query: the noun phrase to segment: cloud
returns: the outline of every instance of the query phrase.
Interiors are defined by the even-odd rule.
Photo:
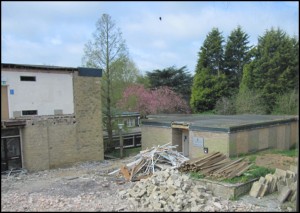
[[[168,45],[167,45],[165,41],[161,40],[156,40],[154,41],[153,41],[151,45],[153,46],[153,48],[163,49],[167,48]]]
[[[237,25],[241,25],[243,30],[250,35],[250,44],[256,44],[258,36],[262,36],[266,29],[273,27],[279,27],[292,36],[299,36],[299,3],[291,2],[2,2],[2,33],[1,37],[2,45],[1,49],[3,62],[22,63],[50,64],[64,66],[80,66],[84,45],[91,37],[96,28],[95,24],[104,12],[109,14],[121,30],[129,48],[130,55],[141,71],[160,69],[170,66],[188,66],[189,71],[193,72],[197,61],[200,48],[207,35],[213,27],[218,27],[225,39]],[[158,18],[162,16],[162,22]]]
[[[62,43],[61,39],[57,36],[55,36],[55,37],[50,39],[50,43],[54,45],[58,45],[62,44]]]

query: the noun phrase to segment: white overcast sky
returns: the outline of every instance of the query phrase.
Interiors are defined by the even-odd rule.
[[[130,56],[142,73],[156,69],[161,69],[172,66],[181,67],[186,65],[188,71],[193,75],[198,58],[198,53],[207,35],[213,27],[217,27],[226,39],[230,32],[239,25],[250,37],[250,43],[256,45],[258,37],[263,35],[266,30],[279,27],[289,35],[299,37],[299,1],[288,2],[284,1],[243,1],[239,2],[229,1],[209,1],[205,2],[199,1],[164,1],[139,1],[97,1],[67,2],[55,1],[27,2],[19,1],[13,2],[1,1],[1,63],[10,63],[75,67],[82,66],[82,60],[84,44],[91,38],[94,31],[96,22],[104,12],[109,14],[121,30],[129,51]],[[162,17],[161,22],[158,17]]]

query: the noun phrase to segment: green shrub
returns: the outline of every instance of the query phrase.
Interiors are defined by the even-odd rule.
[[[227,115],[231,115],[236,114],[236,112],[235,101],[236,101],[234,96],[229,98],[225,97],[221,97],[216,103],[215,110],[216,114]]]
[[[291,115],[297,115],[299,110],[299,93],[294,90],[278,96],[276,100],[276,103],[273,111],[272,114],[276,114]]]
[[[236,99],[236,113],[239,114],[266,114],[266,108],[263,103],[263,101],[260,95],[248,89],[244,89],[239,92]]]

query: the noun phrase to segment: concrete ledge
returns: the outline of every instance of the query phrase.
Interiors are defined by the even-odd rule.
[[[218,182],[219,181],[214,181],[206,179],[200,179],[196,180],[199,184],[208,187],[206,188],[213,192],[214,196],[219,196],[225,199],[228,199],[241,196],[242,195],[247,194],[250,190],[252,186],[253,182],[257,181],[258,180],[257,178],[245,183],[240,183],[234,184]]]

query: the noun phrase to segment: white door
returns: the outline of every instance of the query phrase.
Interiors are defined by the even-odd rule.
[[[187,130],[183,130],[182,133],[182,139],[183,155],[186,157],[190,156],[189,155],[189,135]]]

